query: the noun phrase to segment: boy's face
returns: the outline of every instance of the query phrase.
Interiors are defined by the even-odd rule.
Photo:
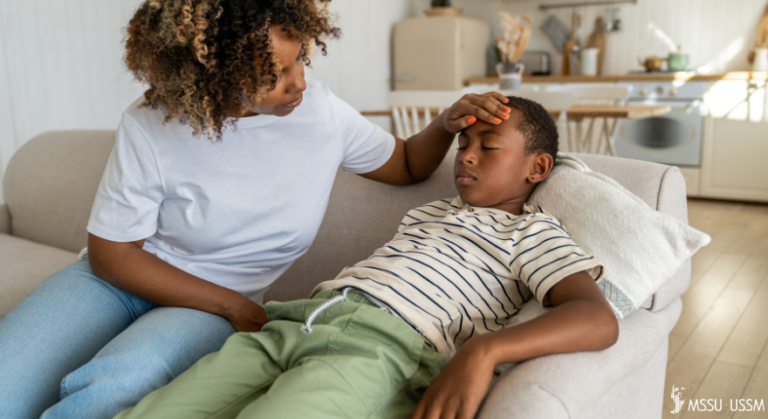
[[[517,214],[521,211],[522,205],[530,194],[536,183],[546,178],[552,166],[552,160],[548,153],[526,154],[525,149],[526,139],[516,127],[523,116],[521,111],[513,108],[510,113],[510,118],[497,125],[490,124],[479,121],[462,131],[459,136],[454,169],[455,184],[461,198],[466,203],[473,206],[494,208]]]

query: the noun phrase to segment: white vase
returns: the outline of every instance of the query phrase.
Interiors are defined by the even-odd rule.
[[[524,68],[523,63],[505,62],[503,63],[498,63],[496,68],[499,78],[499,90],[520,90],[522,81],[522,75]]]
[[[768,48],[757,48],[753,51],[755,52],[755,56],[753,64],[753,71],[768,71]]]

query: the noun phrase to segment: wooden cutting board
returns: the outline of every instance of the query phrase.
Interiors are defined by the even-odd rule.
[[[587,43],[587,48],[597,48],[599,51],[597,59],[597,75],[603,75],[603,66],[606,47],[606,36],[603,30],[603,20],[601,17],[597,17],[595,21],[595,28],[589,37]]]
[[[562,75],[570,75],[570,53],[573,48],[577,45],[576,38],[576,34],[578,27],[579,23],[579,19],[578,14],[574,11],[572,14],[572,18],[571,33],[570,37],[565,43],[563,49],[563,64]]]
[[[765,9],[762,17],[760,21],[756,35],[755,42],[755,48],[764,48],[768,47],[768,4]],[[751,51],[748,57],[749,64],[754,64],[755,52]]]

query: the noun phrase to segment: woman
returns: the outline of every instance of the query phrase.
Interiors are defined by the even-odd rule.
[[[501,95],[466,96],[437,118],[428,128],[404,142],[367,121],[320,83],[303,79],[311,41],[325,53],[324,39],[340,35],[322,2],[303,0],[149,0],[142,4],[128,25],[125,62],[136,78],[150,84],[141,103],[134,103],[125,112],[91,213],[87,256],[47,278],[0,323],[0,416],[7,418],[108,418],[139,401],[143,396],[171,381],[204,355],[217,350],[234,331],[258,331],[268,320],[260,303],[268,287],[309,247],[319,227],[338,166],[375,181],[403,185],[426,179],[441,162],[455,134],[480,118],[497,124],[508,115]]]

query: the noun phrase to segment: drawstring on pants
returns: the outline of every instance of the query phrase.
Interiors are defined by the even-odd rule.
[[[307,336],[312,334],[311,324],[320,313],[335,304],[343,301],[348,302],[353,302],[347,297],[352,288],[347,287],[342,290],[342,295],[337,296],[330,299],[316,308],[307,318],[306,322],[301,326],[300,330]],[[368,296],[363,294],[368,300],[382,310],[387,311],[387,309],[378,302]]]

